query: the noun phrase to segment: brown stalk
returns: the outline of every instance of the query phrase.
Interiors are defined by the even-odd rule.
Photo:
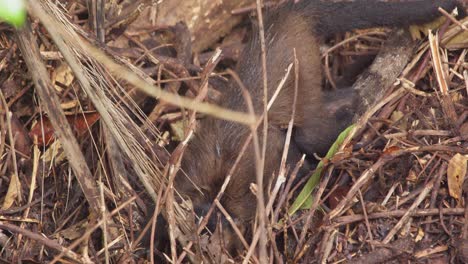
[[[259,186],[257,194],[257,205],[258,227],[260,231],[259,252],[259,259],[261,263],[267,263],[267,251],[266,247],[267,245],[265,203],[263,184],[263,176],[266,154],[268,131],[268,114],[263,115],[263,132],[262,134],[263,138],[261,155],[256,163],[257,171],[257,186]],[[259,34],[261,46],[262,77],[263,83],[263,112],[267,113],[268,97],[268,82],[266,58],[266,48],[262,8],[263,4],[263,0],[256,0],[256,7],[259,30]],[[244,259],[245,264],[249,258]],[[254,242],[250,248],[253,249]],[[255,130],[254,126],[251,127]]]

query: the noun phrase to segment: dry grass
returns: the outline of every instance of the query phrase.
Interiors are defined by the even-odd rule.
[[[80,263],[137,263],[167,261],[182,263],[191,261],[229,259],[226,255],[200,253],[207,248],[207,234],[200,235],[207,223],[207,216],[196,224],[188,202],[180,204],[172,184],[200,113],[249,124],[253,132],[262,123],[250,113],[239,113],[216,107],[216,92],[207,81],[215,75],[237,77],[232,71],[222,72],[226,66],[232,66],[244,28],[235,29],[220,46],[234,57],[220,59],[219,50],[202,52],[196,58],[207,58],[201,66],[183,58],[185,42],[173,37],[188,33],[180,29],[158,28],[160,35],[168,34],[174,43],[146,44],[150,35],[120,34],[106,47],[87,33],[89,28],[82,18],[88,11],[78,0],[57,7],[52,1],[31,1],[30,11],[42,24],[31,23],[32,31],[17,31],[0,23],[0,176],[0,260],[10,263],[20,261]],[[283,159],[277,183],[258,201],[263,213],[252,243],[244,238],[244,262],[264,263],[267,258],[274,262],[328,263],[354,262],[358,263],[391,262],[463,262],[468,257],[464,251],[468,239],[466,174],[468,155],[468,110],[467,19],[457,21],[451,16],[441,27],[437,35],[430,34],[421,43],[394,86],[385,88],[387,96],[375,104],[362,115],[335,156],[323,160],[322,178],[306,209],[289,216],[288,211],[307,179],[295,180],[302,160],[294,167],[288,167]],[[331,47],[324,54],[327,82],[333,88],[335,78],[351,58],[376,54],[387,35],[381,29],[357,32],[331,40]],[[252,139],[257,148],[258,176],[262,174],[262,161],[265,151],[254,132],[244,144],[244,151]],[[229,175],[207,214],[218,208],[234,225],[219,201],[230,179]],[[174,44],[178,55],[151,52]],[[297,65],[290,65],[286,74],[297,74]],[[154,216],[160,213],[167,219],[167,225]],[[292,130],[293,119],[288,128],[288,139]],[[166,229],[169,238],[161,238]],[[149,232],[144,238],[142,230]],[[255,251],[257,242],[261,250]]]

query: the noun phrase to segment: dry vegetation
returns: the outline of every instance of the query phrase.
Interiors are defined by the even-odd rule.
[[[173,0],[151,5],[151,1],[112,1],[102,9],[99,0],[31,1],[29,10],[33,18],[27,28],[18,31],[0,22],[0,262],[121,263],[173,262],[232,261],[208,244],[206,234],[198,236],[206,222],[196,225],[188,203],[177,203],[171,185],[187,142],[182,140],[195,130],[196,118],[207,114],[251,125],[255,120],[249,115],[217,107],[216,77],[227,78],[226,69],[234,67],[249,27],[245,14],[255,9],[252,1],[197,1]],[[416,48],[409,46],[409,63],[397,72],[398,81],[367,89],[386,92],[381,99],[376,95],[369,97],[372,103],[365,109],[336,155],[322,159],[323,168],[320,181],[308,200],[307,209],[287,214],[307,179],[294,181],[296,170],[291,168],[284,184],[279,190],[268,223],[267,253],[273,262],[313,263],[317,262],[390,263],[468,262],[468,188],[464,181],[467,174],[468,146],[468,19],[457,21],[446,12],[437,35],[424,36]],[[376,29],[351,33],[328,40],[324,60],[327,86],[334,86],[334,80],[352,60],[378,53],[387,35],[385,30]],[[251,251],[253,255],[243,261],[259,262],[257,252]],[[160,211],[168,223],[152,215]],[[363,76],[356,85],[368,84]]]

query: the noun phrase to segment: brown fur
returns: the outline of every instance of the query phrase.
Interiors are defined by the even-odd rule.
[[[300,157],[299,148],[309,154],[325,152],[341,130],[348,125],[353,115],[352,99],[354,93],[348,89],[327,93],[321,90],[322,74],[319,48],[323,35],[353,28],[408,24],[405,15],[416,21],[426,21],[437,15],[436,7],[441,5],[448,9],[455,5],[455,1],[425,1],[416,1],[406,7],[394,5],[403,3],[384,4],[373,1],[366,1],[344,4],[327,3],[318,1],[304,1],[296,6],[288,5],[278,10],[269,11],[265,21],[265,32],[267,51],[268,95],[273,94],[287,67],[293,60],[293,50],[295,48],[299,62],[299,86],[297,106],[295,142],[291,144],[289,163],[294,164]],[[199,126],[185,153],[182,163],[182,172],[177,175],[175,183],[176,188],[183,196],[192,199],[195,209],[200,208],[212,203],[240,151],[244,141],[250,132],[249,128],[239,124],[207,117],[199,122]],[[249,188],[250,184],[256,182],[254,149],[251,143],[227,187],[221,202],[231,216],[241,223],[249,223],[256,217],[256,198]],[[271,183],[278,170],[285,139],[285,133],[280,127],[290,121],[294,90],[294,78],[292,74],[268,114],[269,120],[267,155],[265,160],[264,183]],[[239,76],[251,95],[256,113],[261,115],[263,108],[262,74],[260,44],[256,28],[240,58],[237,69]],[[246,112],[247,108],[239,88],[232,80],[223,91],[220,103],[223,107]],[[326,19],[319,16],[323,13],[327,14]],[[399,14],[406,11],[412,15]],[[350,15],[347,8],[354,11]]]

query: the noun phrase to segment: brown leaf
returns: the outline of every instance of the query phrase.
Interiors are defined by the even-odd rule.
[[[11,177],[10,182],[6,196],[2,206],[3,211],[4,210],[9,209],[14,203],[16,199],[21,197],[21,183],[18,178],[16,174],[12,174]]]
[[[59,91],[59,92],[63,90],[61,86],[59,86],[62,85],[63,87],[67,87],[73,82],[74,78],[74,77],[73,73],[71,69],[67,64],[64,63],[59,66],[56,69],[52,78],[52,80],[55,85],[56,90]],[[57,83],[61,84],[59,85]]]
[[[398,127],[403,130],[406,131],[407,129],[407,120],[400,120],[405,117],[404,113],[400,111],[396,110],[392,113],[392,114],[390,118],[394,123],[398,121],[400,121],[397,126]]]
[[[447,172],[448,181],[449,193],[452,197],[458,200],[460,199],[462,190],[462,186],[467,170],[467,158],[458,153],[453,156],[449,162]]]
[[[50,121],[47,117],[43,117],[42,126],[40,121],[36,122],[31,129],[29,135],[33,138],[36,136],[38,139],[38,146],[48,145],[54,141],[54,129]],[[79,114],[71,116],[66,117],[69,123],[77,134],[79,136],[83,135],[88,129],[90,127],[99,120],[100,116],[98,112],[89,113]],[[44,136],[42,136],[42,131],[44,131]]]
[[[389,155],[397,151],[400,151],[401,149],[400,147],[396,146],[393,146],[386,148],[383,152],[384,155]]]

